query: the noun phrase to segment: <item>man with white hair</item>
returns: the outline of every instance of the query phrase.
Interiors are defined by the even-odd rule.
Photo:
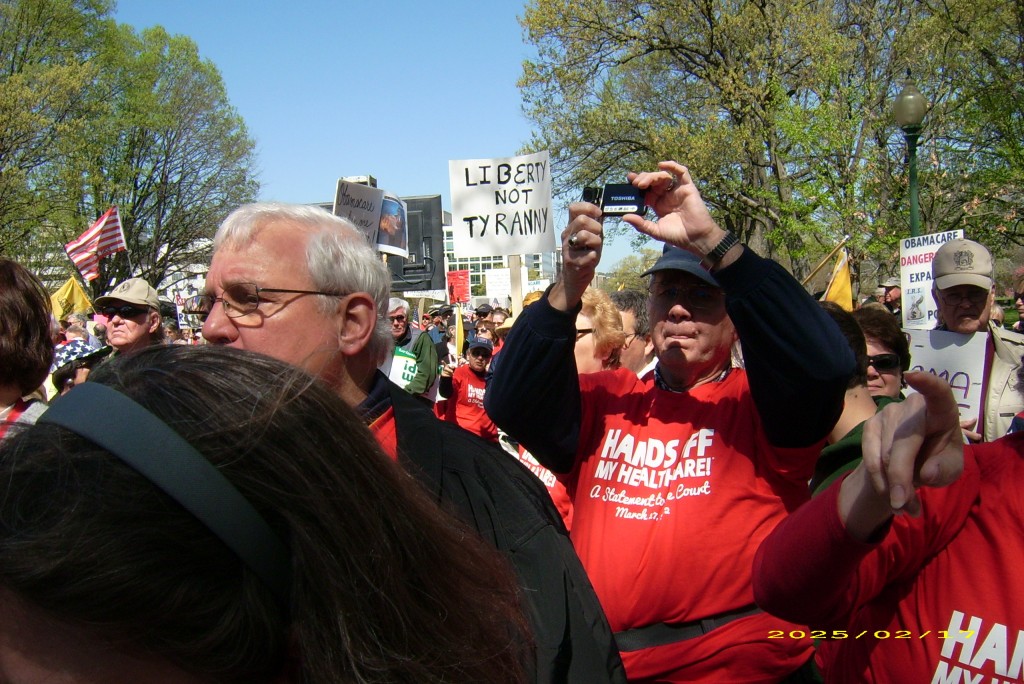
[[[438,376],[438,358],[435,345],[430,335],[410,324],[409,315],[410,308],[407,301],[401,298],[391,297],[388,304],[388,318],[394,343],[394,353],[390,363],[383,368],[391,380],[413,395],[421,395],[431,388]]]
[[[390,275],[361,233],[349,222],[314,206],[267,203],[241,206],[224,221],[214,238],[214,253],[199,308],[204,317],[203,334],[207,341],[266,354],[290,363],[316,375],[361,414],[385,452],[425,486],[432,497],[476,529],[487,542],[506,554],[519,580],[525,611],[533,630],[535,661],[530,664],[536,682],[624,682],[622,665],[598,601],[547,493],[533,475],[500,451],[454,425],[438,420],[428,406],[391,382],[377,368],[390,355],[393,338],[388,319]]]

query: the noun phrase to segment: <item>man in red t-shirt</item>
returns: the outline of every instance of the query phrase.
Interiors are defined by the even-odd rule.
[[[807,498],[806,486],[824,439],[838,418],[854,360],[844,336],[799,283],[777,264],[754,254],[714,222],[685,166],[663,161],[657,171],[629,175],[659,217],[656,223],[628,213],[623,219],[645,234],[666,242],[665,252],[651,269],[649,315],[658,366],[642,378],[627,368],[577,375],[575,351],[582,297],[597,271],[603,240],[601,208],[584,202],[570,205],[570,221],[562,237],[563,274],[540,301],[523,310],[508,337],[484,402],[493,420],[560,478],[573,502],[572,540],[604,607],[631,680],[649,682],[781,682],[808,663],[813,647],[809,639],[770,639],[770,630],[801,630],[758,610],[753,601],[751,566],[757,545],[783,517]],[[742,341],[746,368],[733,367],[731,349],[737,338]]]
[[[442,368],[439,394],[447,399],[444,419],[490,442],[497,443],[498,434],[496,426],[484,409],[484,397],[486,389],[486,373],[493,350],[493,344],[487,339],[477,338],[470,343],[467,354],[469,362],[458,367],[447,365]]]

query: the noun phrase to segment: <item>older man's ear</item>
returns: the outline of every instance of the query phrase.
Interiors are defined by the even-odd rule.
[[[377,324],[378,318],[376,306],[372,296],[365,292],[356,292],[339,299],[336,313],[337,317],[339,348],[342,353],[347,356],[353,356],[361,352],[368,346]]]

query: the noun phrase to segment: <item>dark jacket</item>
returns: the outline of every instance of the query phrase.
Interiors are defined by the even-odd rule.
[[[595,592],[574,550],[558,513],[542,483],[513,457],[452,424],[438,420],[423,400],[409,395],[378,373],[375,384],[363,408],[376,404],[379,416],[381,403],[389,401],[394,411],[399,462],[445,507],[477,530],[483,538],[507,556],[517,575],[536,646],[535,682],[625,683],[625,673],[608,624]]]
[[[777,447],[801,448],[824,438],[841,415],[847,382],[856,364],[848,345],[838,328],[797,281],[779,265],[746,249],[733,264],[714,273],[726,296],[726,307],[740,339],[751,392],[770,442]],[[540,463],[557,474],[569,472],[575,462],[581,424],[580,384],[573,354],[575,318],[582,305],[568,313],[551,308],[546,297],[523,310],[504,344],[500,364],[492,364],[493,381],[488,384],[484,407],[497,425],[527,448]]]

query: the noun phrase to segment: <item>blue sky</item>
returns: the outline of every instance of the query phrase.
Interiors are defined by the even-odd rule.
[[[231,103],[239,110],[257,144],[262,199],[302,203],[332,200],[338,176],[371,174],[380,186],[401,196],[441,194],[444,208],[450,210],[447,160],[512,156],[530,137],[531,126],[523,114],[517,84],[523,60],[531,54],[517,20],[525,5],[517,2],[419,1],[298,0],[290,3],[253,0],[118,0],[115,18],[138,29],[160,24],[172,34],[188,35],[198,46],[201,57],[212,61],[222,74]],[[600,270],[606,271],[630,251],[627,239],[619,238],[607,247]]]

